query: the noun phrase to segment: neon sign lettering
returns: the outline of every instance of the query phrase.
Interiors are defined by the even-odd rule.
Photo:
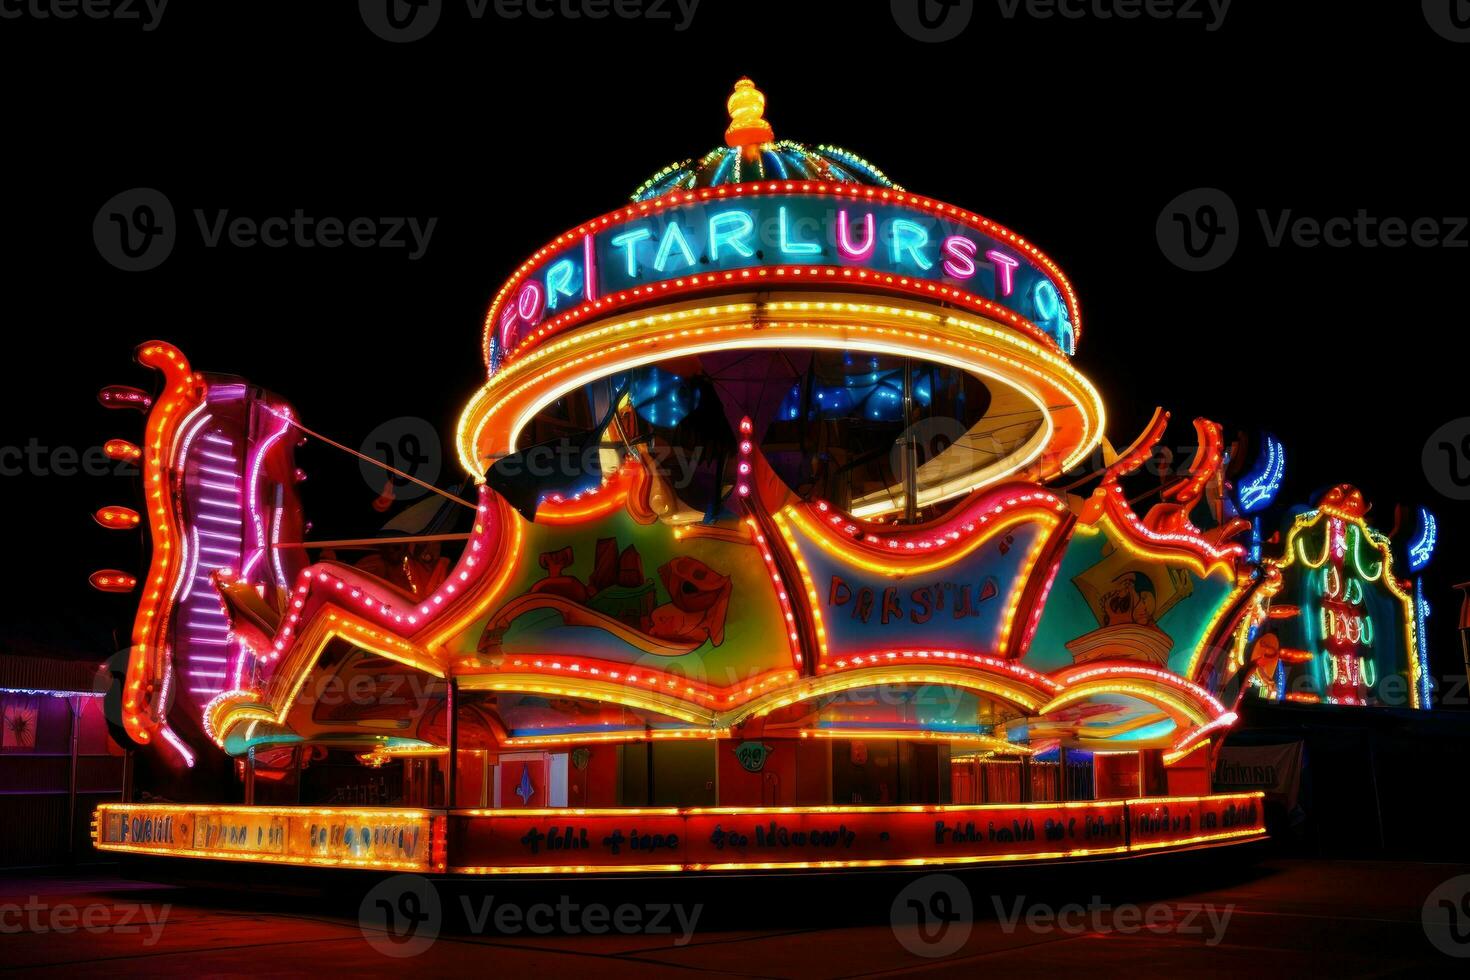
[[[1074,316],[1054,275],[1024,251],[978,227],[939,216],[935,211],[892,201],[855,201],[839,207],[826,195],[770,193],[750,196],[735,207],[724,201],[678,203],[581,232],[545,254],[499,299],[494,315],[493,364],[528,340],[542,322],[596,299],[708,273],[790,265],[855,269],[921,283],[937,283],[963,290],[977,303],[988,301],[1012,309],[1051,338],[1065,354],[1074,352]]]

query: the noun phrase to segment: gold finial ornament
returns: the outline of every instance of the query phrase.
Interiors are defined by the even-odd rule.
[[[726,103],[731,120],[725,135],[726,144],[731,147],[746,147],[774,141],[774,134],[770,125],[764,118],[765,97],[749,78],[740,78]]]

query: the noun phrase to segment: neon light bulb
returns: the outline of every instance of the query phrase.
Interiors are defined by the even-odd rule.
[[[1019,261],[997,249],[991,249],[986,252],[986,257],[995,263],[996,271],[997,291],[1000,296],[1011,296],[1014,290],[1014,270],[1019,267]]]
[[[631,278],[637,278],[637,264],[636,247],[639,242],[652,238],[652,232],[647,228],[637,228],[611,238],[611,246],[624,249],[627,275]]]
[[[754,231],[754,219],[748,212],[737,210],[718,212],[710,217],[708,225],[710,259],[713,263],[719,261],[721,245],[728,245],[740,256],[748,258],[754,256],[754,250],[746,240],[752,236]]]
[[[576,292],[571,283],[577,270],[575,264],[569,259],[562,259],[551,266],[546,275],[546,310],[557,309],[559,296],[576,297]]]
[[[929,238],[928,231],[916,222],[905,219],[895,219],[890,226],[892,261],[900,264],[904,259],[904,253],[908,253],[914,264],[921,270],[926,271],[933,267],[933,262],[922,254],[920,250],[928,244]]]
[[[813,242],[794,242],[790,240],[787,211],[787,207],[783,206],[778,209],[779,243],[781,251],[785,254],[819,254],[822,246]]]
[[[872,212],[865,213],[863,217],[864,234],[861,246],[854,245],[851,238],[848,212],[842,208],[838,213],[837,238],[838,250],[843,257],[855,261],[862,260],[873,254],[877,243],[874,216]]]
[[[130,529],[137,526],[141,521],[141,515],[131,508],[115,505],[111,505],[97,510],[94,514],[94,520],[102,526],[111,529]]]
[[[119,439],[110,439],[103,446],[104,453],[109,459],[120,460],[138,460],[142,455],[141,448],[125,440]]]
[[[677,245],[683,257],[686,266],[696,266],[696,260],[684,234],[681,228],[677,222],[670,222],[666,228],[656,256],[654,264],[656,271],[662,273],[666,271],[673,248]]]

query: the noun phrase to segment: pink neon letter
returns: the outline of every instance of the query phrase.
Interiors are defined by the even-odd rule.
[[[517,298],[516,305],[519,316],[529,325],[533,326],[539,321],[543,308],[544,294],[539,284],[532,280],[527,280],[522,287]]]
[[[848,214],[845,209],[838,212],[837,242],[840,253],[846,258],[854,260],[862,260],[872,255],[876,245],[875,223],[873,213],[869,212],[864,215],[864,242],[860,249],[852,244],[850,235]]]
[[[501,313],[499,326],[501,354],[507,353],[514,347],[514,341],[518,339],[516,328],[519,315],[516,302],[506,304]]]
[[[944,272],[952,278],[964,280],[973,276],[977,270],[973,260],[978,247],[975,242],[962,236],[952,235],[944,240],[942,250],[948,257],[943,264]]]
[[[1013,275],[1014,269],[1020,265],[1018,260],[996,249],[991,249],[985,255],[996,264],[997,287],[1000,296],[1008,296],[1012,294],[1014,288]]]
[[[597,299],[596,290],[596,263],[593,237],[590,233],[584,236],[584,296],[586,301],[590,302]]]

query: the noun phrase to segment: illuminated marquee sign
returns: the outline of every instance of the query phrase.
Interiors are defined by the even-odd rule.
[[[561,246],[542,251],[501,293],[488,321],[491,367],[513,352],[542,324],[585,303],[661,283],[689,286],[689,278],[713,273],[798,266],[857,270],[920,284],[935,283],[954,288],[945,298],[987,312],[987,304],[997,304],[1025,318],[1067,354],[1074,352],[1077,317],[1068,285],[1033,248],[1001,238],[1010,234],[976,217],[973,223],[946,206],[913,204],[872,198],[847,200],[828,194],[757,192],[677,203],[655,209],[621,211],[616,220],[600,219],[580,235],[564,236]]]
[[[812,867],[874,867],[916,864],[962,864],[1114,854],[1259,836],[1265,833],[1260,793],[1192,798],[979,806],[720,808],[620,810],[459,811],[451,815],[450,829],[459,873],[563,873],[573,871],[712,871]]]
[[[426,871],[443,869],[442,845],[436,848],[434,819],[427,812],[410,810],[322,809],[306,808],[104,804],[96,813],[93,835],[97,849],[186,857],[260,861],[276,863]]]
[[[821,613],[832,655],[869,651],[876,645],[901,644],[918,625],[925,628],[926,642],[956,649],[974,648],[992,653],[1002,650],[1005,628],[1026,578],[1024,574],[1047,529],[1038,524],[1019,524],[946,568],[906,576],[897,582],[820,548],[811,549],[806,562],[819,591]]]
[[[1264,825],[1264,810],[1261,793],[1244,795],[1133,800],[1128,803],[1131,850],[1138,851],[1256,835]]]
[[[478,810],[454,810],[446,817],[427,811],[348,808],[104,804],[96,813],[92,837],[99,849],[167,856],[379,869],[489,874],[594,871],[695,871],[814,867],[875,867],[920,864],[961,864],[1114,854],[1259,837],[1265,833],[1261,792],[1200,797],[968,806],[859,806]],[[452,837],[456,866],[447,867],[444,855]]]
[[[1311,703],[1428,707],[1429,692],[1419,652],[1419,608],[1410,585],[1396,580],[1388,540],[1366,524],[1358,510],[1329,507],[1300,516],[1289,534],[1282,569],[1280,613],[1251,645],[1250,660],[1256,666],[1249,679],[1259,696]]]

